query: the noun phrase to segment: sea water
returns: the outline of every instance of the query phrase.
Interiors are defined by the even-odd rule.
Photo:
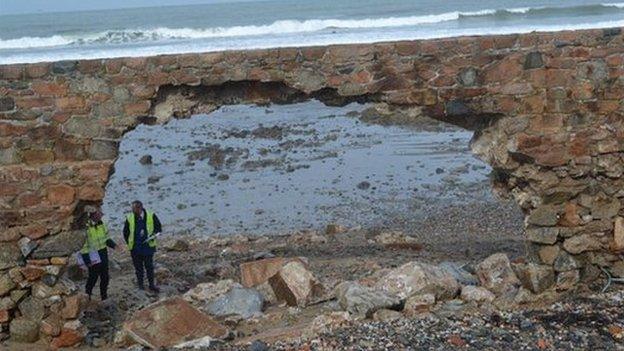
[[[199,52],[235,49],[321,45],[341,43],[356,43],[473,35],[515,33],[624,26],[624,3],[589,0],[483,0],[477,1],[455,0],[318,0],[310,1],[292,0],[240,1],[233,0],[201,5],[114,9],[73,12],[41,12],[16,14],[16,9],[0,1],[0,64],[13,63],[128,56],[142,56],[169,53]]]

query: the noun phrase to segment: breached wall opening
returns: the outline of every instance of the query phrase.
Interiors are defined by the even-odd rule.
[[[222,107],[208,114],[195,115],[189,119],[172,120],[163,126],[141,126],[125,135],[120,146],[120,156],[114,166],[115,171],[107,186],[104,209],[112,227],[119,230],[132,199],[140,199],[160,214],[168,233],[189,233],[199,236],[243,234],[270,235],[323,230],[328,223],[335,223],[373,234],[381,230],[399,230],[417,238],[427,249],[422,252],[424,258],[436,260],[444,259],[477,260],[497,251],[505,251],[515,256],[522,254],[522,213],[514,202],[497,199],[492,193],[489,178],[491,168],[473,156],[469,148],[472,132],[425,117],[419,108],[396,108],[383,104],[348,104],[341,107],[330,107],[317,100],[284,105],[235,105]],[[278,101],[292,102],[289,98]]]
[[[159,87],[157,95],[152,101],[150,115],[154,116],[157,120],[145,121],[151,123],[163,123],[173,118],[182,118],[189,117],[194,114],[208,113],[213,111],[220,106],[250,103],[258,105],[276,104],[281,105],[307,101],[314,98],[328,106],[344,106],[350,103],[357,102],[362,103],[379,101],[379,96],[375,94],[368,94],[348,96],[339,95],[336,89],[328,88],[323,88],[307,93],[289,86],[281,82],[268,82],[244,80],[242,81],[229,81],[219,85],[166,85]]]

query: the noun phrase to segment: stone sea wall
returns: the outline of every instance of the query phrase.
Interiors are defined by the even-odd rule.
[[[291,48],[59,62],[0,66],[0,326],[22,331],[28,341],[42,336],[60,342],[78,328],[71,320],[76,317],[72,286],[61,278],[66,257],[82,245],[81,214],[85,205],[101,203],[122,135],[141,123],[165,123],[169,118],[210,111],[224,104],[253,103],[287,103],[316,98],[327,104],[343,104],[353,101],[383,102],[396,106],[419,106],[429,116],[475,130],[474,152],[493,166],[495,187],[512,195],[526,213],[527,257],[545,277],[555,275],[557,289],[567,289],[584,277],[595,276],[599,265],[624,270],[618,254],[624,248],[623,165],[624,137],[624,36],[619,28],[611,29],[460,38],[319,47]]]

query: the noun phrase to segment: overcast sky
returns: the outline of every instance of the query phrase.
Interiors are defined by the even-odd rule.
[[[81,11],[87,10],[108,9],[136,7],[145,7],[169,5],[180,5],[203,4],[227,2],[258,1],[263,0],[0,0],[0,15],[10,14],[52,12]]]

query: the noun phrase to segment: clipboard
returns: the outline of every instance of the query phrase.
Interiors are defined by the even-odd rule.
[[[101,263],[101,259],[99,253],[96,251],[90,251],[89,253],[89,257],[91,264],[97,264]],[[86,262],[85,264],[82,254],[83,253],[77,252],[76,255],[77,264],[83,267],[87,267]]]
[[[150,236],[148,236],[140,243],[144,244],[142,243],[147,243],[148,241],[156,239],[156,238],[162,234],[162,232],[158,233],[157,233]]]

